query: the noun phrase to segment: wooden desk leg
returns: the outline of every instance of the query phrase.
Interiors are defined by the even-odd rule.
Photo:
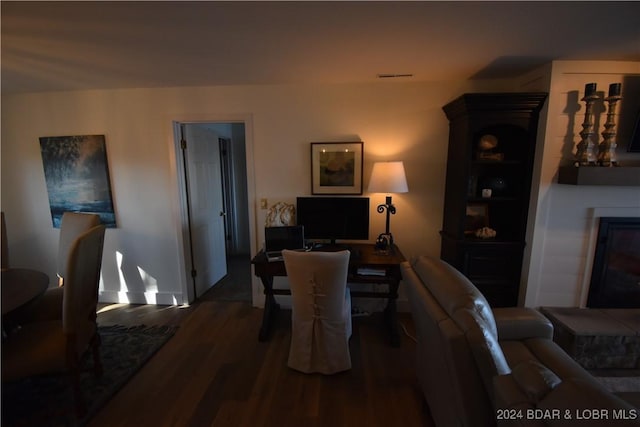
[[[273,292],[273,276],[261,275],[261,280],[264,287],[265,303],[262,323],[258,339],[263,342],[268,340],[271,326],[271,322],[279,309],[279,306],[276,302]]]
[[[394,347],[400,347],[401,343],[401,339],[399,331],[396,302],[398,295],[399,281],[395,280],[389,283],[389,288],[390,294],[387,305],[384,311],[384,316],[389,329],[390,339],[391,345]]]

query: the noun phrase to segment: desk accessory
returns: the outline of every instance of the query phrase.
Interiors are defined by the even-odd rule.
[[[376,242],[376,249],[384,250],[393,245],[393,237],[390,231],[390,215],[396,213],[396,209],[392,202],[392,197],[388,193],[404,193],[408,192],[408,187],[403,162],[401,161],[388,161],[384,162],[375,162],[373,168],[369,184],[368,191],[374,193],[387,193],[386,199],[384,204],[378,205],[377,209],[378,213],[382,213],[386,211],[386,222],[385,233],[381,233]]]

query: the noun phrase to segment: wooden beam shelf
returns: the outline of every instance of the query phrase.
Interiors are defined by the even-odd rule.
[[[640,167],[613,167],[585,166],[581,167],[569,166],[563,166],[559,168],[558,184],[582,185],[619,186],[640,186]]]

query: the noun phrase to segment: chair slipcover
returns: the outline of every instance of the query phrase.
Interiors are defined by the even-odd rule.
[[[66,276],[67,264],[72,246],[78,237],[87,231],[99,225],[101,222],[99,215],[95,214],[69,212],[65,212],[62,217],[61,221],[59,241],[56,265],[56,270],[58,278],[58,288],[50,288],[39,298],[11,313],[10,318],[13,323],[23,325],[28,323],[59,319],[62,317],[64,276]]]
[[[60,233],[56,267],[58,276],[61,280],[59,284],[62,285],[66,272],[66,265],[71,247],[78,236],[101,223],[100,217],[96,214],[69,212],[65,212],[62,217],[60,227]]]
[[[346,286],[350,251],[330,252],[303,252],[284,250],[283,256],[290,284],[292,297],[292,327],[288,366],[301,372],[331,374],[351,369],[351,362],[349,348],[349,340],[352,331],[351,316],[351,302],[349,290]]]
[[[81,356],[91,347],[93,351],[94,367],[96,375],[100,375],[102,371],[99,355],[99,338],[97,331],[96,315],[99,280],[102,258],[105,226],[99,225],[79,236],[69,248],[69,254],[65,269],[66,274],[64,287],[51,290],[57,293],[62,292],[62,309],[58,318],[28,323],[7,337],[2,346],[2,381],[10,381],[41,374],[67,371],[70,375],[79,416],[86,410],[80,393],[79,374],[79,363]]]

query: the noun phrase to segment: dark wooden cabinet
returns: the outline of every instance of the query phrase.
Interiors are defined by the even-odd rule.
[[[492,306],[500,307],[517,305],[525,239],[539,113],[546,99],[547,93],[480,93],[462,95],[442,108],[450,122],[450,127],[441,249],[441,258],[456,267],[478,287]],[[496,232],[494,237],[477,237],[476,230],[487,227]]]

